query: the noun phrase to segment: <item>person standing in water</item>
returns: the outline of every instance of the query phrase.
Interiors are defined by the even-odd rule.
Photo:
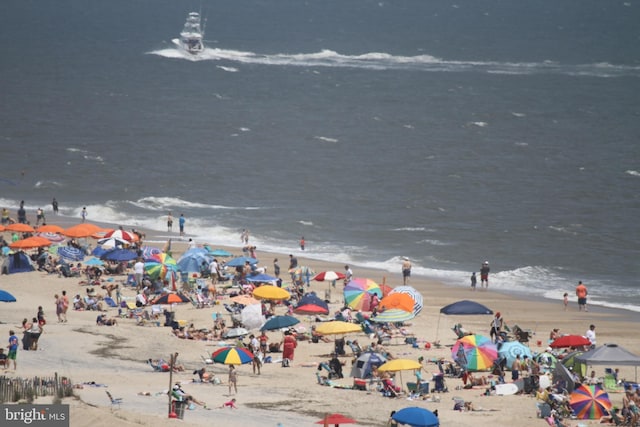
[[[485,261],[482,265],[480,271],[481,280],[481,284],[484,288],[488,288],[489,282],[489,274],[490,270],[488,261]]]

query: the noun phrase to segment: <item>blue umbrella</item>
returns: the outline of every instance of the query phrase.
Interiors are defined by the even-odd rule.
[[[0,290],[0,302],[15,302],[17,301],[15,297],[13,295],[6,291],[2,290]]]
[[[91,266],[100,266],[104,265],[103,261],[97,258],[91,258],[85,262],[86,265]]]
[[[100,246],[96,246],[91,253],[94,256],[100,258],[107,252],[109,251]]]
[[[59,246],[58,249],[58,255],[64,258],[74,261],[80,261],[84,259],[84,252],[79,249],[72,246]]]
[[[401,424],[405,424],[414,427],[435,427],[439,426],[439,420],[434,413],[424,408],[418,407],[407,407],[395,412],[391,418]]]
[[[234,258],[224,264],[227,266],[232,267],[243,267],[248,260],[251,265],[259,263],[258,262],[258,260],[254,258],[241,256],[241,257]]]
[[[506,366],[510,369],[514,361],[518,355],[523,359],[525,355],[531,358],[532,356],[531,350],[525,345],[517,341],[508,341],[502,343],[498,348],[498,355],[499,359],[505,358],[506,362]]]
[[[492,310],[481,304],[473,301],[466,300],[462,300],[448,305],[442,308],[441,308],[440,312],[447,315],[476,315],[493,314]]]
[[[268,283],[275,282],[278,280],[277,278],[266,274],[257,274],[255,275],[250,275],[246,277],[246,280],[250,282],[264,283]]]
[[[275,330],[285,328],[292,326],[300,322],[297,318],[291,316],[285,315],[279,316],[273,316],[261,327],[260,331]]]
[[[214,249],[209,252],[210,255],[216,257],[229,257],[233,255],[229,252],[223,249]]]
[[[109,251],[108,251],[101,256],[102,259],[119,262],[124,261],[129,261],[137,258],[137,254],[132,251],[124,249],[114,249]]]
[[[181,272],[196,273],[200,273],[204,263],[206,265],[208,270],[208,266],[212,260],[207,251],[201,248],[194,248],[185,252],[180,258],[177,262],[178,268]]]

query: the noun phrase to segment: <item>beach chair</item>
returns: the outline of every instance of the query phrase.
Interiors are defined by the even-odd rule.
[[[439,374],[434,374],[432,379],[434,382],[434,392],[438,392],[440,393],[447,392],[448,390],[445,379],[443,373],[437,373]]]
[[[625,391],[623,386],[619,385],[616,380],[615,376],[612,374],[605,374],[604,378],[603,379],[603,388],[609,393],[621,393]]]
[[[429,383],[427,382],[423,382],[419,384],[415,382],[407,382],[407,389],[411,395],[416,396],[421,396],[428,395],[429,393]]]
[[[514,325],[512,329],[515,337],[518,342],[524,343],[529,342],[532,336],[532,332],[529,330],[525,330],[521,328],[517,325]]]
[[[115,406],[117,406],[119,410],[121,403],[123,403],[123,399],[121,398],[114,398],[110,392],[108,391],[106,391],[106,393],[110,400],[111,404],[111,410],[113,410]]]
[[[399,386],[394,385],[392,381],[389,379],[385,379],[383,380],[382,381],[382,394],[386,397],[393,397],[393,398],[397,397],[401,394],[401,390]]]

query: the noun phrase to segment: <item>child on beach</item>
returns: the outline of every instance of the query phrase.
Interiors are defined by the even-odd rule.
[[[230,399],[232,400],[226,402],[222,404],[221,408],[229,407],[231,409],[238,409],[237,406],[235,406],[236,399],[234,398]]]
[[[565,292],[563,297],[564,311],[567,311],[569,302],[568,297],[568,293]]]

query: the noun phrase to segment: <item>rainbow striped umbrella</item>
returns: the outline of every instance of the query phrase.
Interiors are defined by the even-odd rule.
[[[469,335],[457,340],[452,349],[452,357],[462,365],[469,371],[481,371],[490,369],[493,365],[494,361],[498,358],[498,353],[496,345],[487,337],[480,335]]]
[[[365,278],[354,278],[348,282],[344,289],[344,297],[346,305],[355,310],[370,311],[370,300],[372,295],[375,294],[380,298],[382,298],[383,294],[378,284],[373,280]]]
[[[235,347],[224,347],[219,349],[212,353],[211,359],[216,363],[220,363],[228,365],[237,365],[244,364],[252,362],[254,355],[248,349]]]
[[[165,253],[158,253],[147,258],[144,267],[146,273],[154,280],[159,278],[168,280],[177,275],[178,268],[176,260],[167,254]]]
[[[584,384],[579,386],[571,393],[569,403],[574,413],[578,419],[598,419],[604,415],[608,414],[610,409],[612,408],[612,404],[607,393],[600,387],[596,385],[588,385]]]

